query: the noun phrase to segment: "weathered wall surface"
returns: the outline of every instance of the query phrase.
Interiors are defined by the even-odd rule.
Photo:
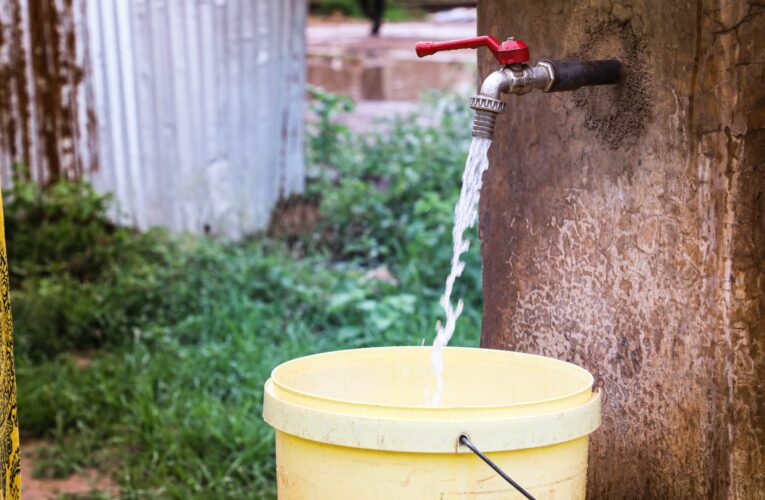
[[[179,231],[205,232],[237,238],[268,226],[271,210],[279,199],[303,191],[305,175],[303,153],[306,0],[161,0],[0,0],[0,179],[7,187],[15,165],[26,164],[32,177],[45,183],[60,176],[89,178],[100,191],[114,193],[118,208],[114,214],[120,221],[141,228],[160,225]]]
[[[22,163],[30,168],[24,174],[45,181],[61,176],[76,177],[92,166],[86,152],[91,149],[88,140],[93,134],[95,125],[91,107],[84,97],[85,58],[78,39],[82,39],[82,18],[84,6],[81,0],[38,1],[2,0],[0,4],[0,174],[5,184],[10,180],[12,167]]]
[[[592,498],[765,498],[765,247],[765,5],[741,0],[678,2],[636,0],[626,5],[608,0],[489,1],[479,3],[479,33],[518,37],[530,44],[533,60],[566,56],[619,57],[627,63],[626,80],[615,89],[585,89],[572,94],[535,94],[510,98],[509,111],[499,118],[480,207],[485,299],[482,345],[543,354],[575,362],[592,371],[605,394],[603,426],[592,439],[589,488]],[[486,53],[479,54],[482,77],[496,66]]]
[[[305,175],[303,153],[306,1],[302,0],[212,0],[188,1],[103,0],[88,3],[87,15],[93,91],[98,124],[101,168],[90,177],[102,191],[113,191],[131,223],[143,228],[162,224],[176,230],[215,234],[236,238],[267,227],[273,207],[280,198],[303,191]]]

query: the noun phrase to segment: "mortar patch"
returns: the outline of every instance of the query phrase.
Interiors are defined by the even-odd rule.
[[[594,132],[599,139],[612,149],[631,146],[637,142],[645,127],[645,123],[652,109],[651,89],[652,81],[647,54],[647,47],[642,37],[638,35],[631,19],[623,21],[614,19],[585,28],[585,38],[576,57],[583,59],[602,59],[615,58],[620,60],[623,65],[622,81],[614,86],[591,87],[574,91],[574,101],[576,106],[584,111],[585,127]]]

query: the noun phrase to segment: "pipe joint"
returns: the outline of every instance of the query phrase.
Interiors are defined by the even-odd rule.
[[[470,99],[470,106],[477,111],[473,126],[473,136],[492,139],[496,115],[505,111],[506,105],[501,99],[502,94],[524,95],[536,89],[546,92],[571,91],[584,86],[615,84],[621,77],[621,64],[615,60],[591,61],[567,60],[550,60],[539,62],[536,66],[520,63],[503,66],[489,75],[482,84],[479,94]]]
[[[511,83],[511,75],[506,71],[508,67],[503,67],[489,74],[481,85],[481,88],[477,97],[481,97],[481,96],[499,100],[502,93],[508,93]]]

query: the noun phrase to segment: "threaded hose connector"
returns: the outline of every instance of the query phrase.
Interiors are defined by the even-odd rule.
[[[472,129],[472,137],[483,137],[488,139],[492,139],[496,117],[497,117],[497,113],[481,110],[477,110]]]
[[[470,98],[470,107],[476,111],[476,116],[473,123],[472,136],[477,137],[483,137],[488,139],[492,139],[493,135],[495,121],[498,114],[505,111],[506,105],[503,101],[489,97],[477,95]]]

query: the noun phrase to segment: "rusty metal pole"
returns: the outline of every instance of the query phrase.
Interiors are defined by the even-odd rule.
[[[498,116],[480,207],[485,302],[482,345],[542,354],[578,363],[593,372],[604,391],[603,426],[592,438],[589,487],[591,498],[752,498],[765,490],[765,244],[765,7],[738,0],[726,3],[634,1],[628,6],[610,0],[479,1],[479,33],[516,34],[533,47],[532,59],[566,56],[594,59],[617,56],[625,65],[624,81],[614,88],[589,88],[553,95],[531,94],[522,99],[509,98],[507,112]],[[480,48],[480,81],[496,68],[493,56]]]

